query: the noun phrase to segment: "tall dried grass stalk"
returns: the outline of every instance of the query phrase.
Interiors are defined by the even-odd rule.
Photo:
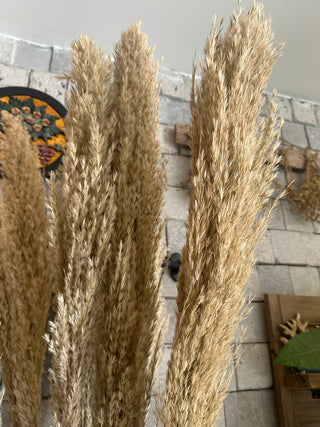
[[[262,5],[254,4],[246,15],[241,11],[234,13],[225,34],[213,24],[212,34],[207,40],[204,51],[206,61],[201,65],[202,77],[200,86],[195,90],[193,77],[191,108],[191,142],[193,161],[193,176],[186,244],[182,252],[182,262],[178,285],[178,306],[177,323],[167,378],[167,391],[157,420],[165,426],[214,426],[220,413],[233,372],[232,367],[236,354],[231,345],[236,327],[243,318],[247,307],[244,296],[245,285],[255,261],[254,249],[266,229],[274,205],[269,202],[272,191],[271,187],[278,160],[276,153],[278,145],[280,124],[276,120],[274,103],[270,105],[268,118],[259,119],[259,113],[263,103],[262,93],[266,86],[274,63],[280,52],[279,48],[274,46],[270,20],[264,18]]]
[[[69,112],[66,127],[68,131],[68,146],[61,175],[62,185],[60,195],[58,185],[52,183],[50,201],[50,228],[52,255],[55,260],[57,303],[57,316],[51,327],[50,349],[53,354],[51,375],[54,422],[57,426],[143,426],[149,405],[154,374],[161,345],[161,300],[159,279],[161,238],[163,225],[160,219],[165,183],[165,169],[158,166],[160,147],[158,139],[158,102],[157,66],[147,45],[147,38],[136,24],[123,34],[116,48],[114,66],[92,42],[83,36],[73,46],[73,69],[68,78],[74,86],[67,104]]]
[[[31,147],[28,133],[22,126],[20,121],[14,118],[8,113],[3,113],[2,120],[5,130],[5,136],[1,143],[1,160],[4,177],[1,186],[0,211],[1,222],[0,227],[0,260],[1,264],[0,299],[0,337],[2,376],[10,406],[10,425],[19,427],[40,426],[41,378],[46,347],[44,338],[51,295],[49,268],[50,261],[47,251],[47,222],[45,213],[43,180],[38,168],[37,155]]]
[[[52,386],[52,404],[55,426],[95,426],[93,409],[94,401],[95,358],[100,349],[95,346],[97,329],[96,320],[97,309],[95,305],[102,286],[105,282],[106,272],[111,252],[110,244],[115,214],[114,191],[115,176],[111,173],[111,162],[113,151],[113,143],[110,139],[113,129],[112,119],[108,118],[112,69],[111,60],[105,57],[103,50],[97,48],[93,42],[82,36],[73,45],[73,69],[68,77],[72,84],[71,94],[67,101],[68,115],[66,121],[68,144],[60,177],[62,182],[52,180],[48,205],[50,217],[50,229],[52,256],[55,261],[55,269],[57,301],[57,313],[55,319],[51,324],[50,350],[52,354],[51,382]]]
[[[113,110],[116,124],[114,137],[115,149],[112,161],[112,170],[117,174],[115,199],[117,208],[112,243],[112,254],[107,277],[108,290],[105,294],[103,310],[106,314],[99,340],[103,345],[97,361],[99,385],[97,389],[97,400],[101,415],[101,425],[132,426],[143,426],[147,415],[153,382],[154,373],[160,351],[162,326],[159,272],[161,263],[161,245],[163,224],[160,219],[165,183],[165,168],[159,166],[160,146],[158,139],[159,89],[157,82],[158,65],[153,60],[153,52],[149,49],[146,36],[140,32],[140,24],[136,24],[123,33],[115,49]],[[119,261],[119,246],[122,254]],[[116,280],[112,280],[116,271]]]

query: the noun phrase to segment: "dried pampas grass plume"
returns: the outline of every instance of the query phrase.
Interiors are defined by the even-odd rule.
[[[254,250],[266,229],[274,205],[269,202],[272,191],[271,187],[278,161],[276,153],[279,142],[280,123],[276,120],[274,103],[270,105],[268,118],[259,119],[259,113],[263,103],[262,93],[268,82],[273,65],[280,52],[274,45],[270,19],[264,19],[262,5],[255,3],[246,15],[241,11],[234,13],[224,36],[221,27],[213,30],[204,48],[205,60],[201,66],[202,76],[200,85],[196,90],[194,86],[195,76],[194,72],[191,105],[191,144],[193,161],[192,170],[193,175],[186,244],[182,252],[182,262],[178,285],[178,306],[177,323],[166,382],[167,388],[162,407],[158,411],[158,423],[162,422],[164,426],[215,426],[234,371],[229,372],[236,356],[231,343],[237,326],[247,312],[244,295],[245,285],[255,261]]]
[[[83,36],[73,44],[73,69],[67,77],[72,84],[71,94],[67,104],[69,112],[66,122],[68,145],[61,173],[61,190],[59,182],[51,184],[49,205],[50,221],[50,242],[56,280],[57,314],[51,325],[50,349],[52,353],[52,366],[51,375],[54,424],[58,426],[139,426],[144,424],[149,406],[154,374],[161,346],[162,326],[159,272],[161,261],[160,253],[163,224],[160,219],[165,183],[165,169],[159,166],[160,146],[158,139],[159,91],[157,80],[157,65],[147,44],[147,37],[140,32],[140,28],[137,24],[123,34],[116,47],[114,65],[95,44]]]
[[[52,355],[52,368],[50,372],[52,388],[52,396],[51,400],[55,426],[88,426],[95,425],[94,400],[96,369],[95,360],[97,352],[101,351],[97,344],[97,318],[99,297],[106,278],[106,270],[110,256],[110,243],[116,209],[114,202],[114,185],[115,177],[110,168],[113,151],[111,136],[113,131],[112,121],[108,116],[108,107],[110,100],[110,87],[112,66],[109,58],[105,58],[104,52],[85,36],[81,36],[78,41],[73,43],[73,69],[68,77],[72,84],[70,96],[67,101],[68,114],[66,121],[68,143],[62,169],[56,182],[51,178],[48,206],[50,222],[50,244],[56,279],[55,288],[57,295],[57,314],[50,327],[51,336],[47,337]]]
[[[10,425],[18,427],[40,426],[41,378],[46,347],[44,338],[51,295],[49,268],[50,261],[47,250],[47,224],[44,201],[44,183],[37,164],[37,154],[31,147],[29,134],[23,127],[20,121],[9,114],[2,112],[2,120],[6,134],[1,143],[1,157],[3,180],[1,184],[0,213],[0,276],[0,337],[2,376],[10,406],[9,416]]]
[[[153,53],[148,46],[147,36],[140,31],[140,23],[130,27],[121,37],[115,48],[114,75],[113,85],[114,95],[112,109],[115,118],[114,151],[112,167],[117,176],[115,194],[117,213],[114,224],[114,232],[112,242],[112,254],[106,281],[107,286],[103,302],[104,324],[100,329],[101,333],[99,342],[103,343],[97,364],[99,384],[97,388],[97,401],[100,401],[101,414],[105,417],[100,425],[135,426],[144,425],[150,401],[154,374],[160,350],[162,333],[162,324],[159,273],[161,262],[161,245],[163,224],[160,218],[165,186],[165,168],[159,167],[160,147],[158,139],[159,105],[159,89],[157,81],[158,66],[153,59]]]

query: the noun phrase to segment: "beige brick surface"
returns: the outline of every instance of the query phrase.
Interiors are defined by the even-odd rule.
[[[292,102],[294,117],[297,121],[309,124],[316,125],[316,120],[314,108],[314,105],[310,102],[293,98]]]
[[[257,344],[242,344],[240,348],[240,361],[236,369],[236,373],[238,389],[239,390],[260,389],[269,388],[273,385],[273,380],[270,363],[269,350],[268,344],[261,343]]]
[[[186,221],[188,217],[189,201],[189,192],[186,190],[180,188],[176,188],[170,187],[165,195],[165,205],[163,210],[162,215],[165,218],[177,219],[182,221]]]
[[[191,173],[191,159],[187,157],[174,155],[164,155],[164,158],[167,159],[167,181],[169,186],[181,187],[185,188],[188,183],[190,179]]]
[[[22,68],[9,66],[1,64],[0,65],[0,87],[15,86],[20,86],[25,87],[28,85],[30,72],[28,69],[24,69]]]
[[[237,338],[240,339],[240,335],[244,330],[246,331],[243,337],[243,343],[264,343],[268,342],[268,338],[266,320],[265,308],[264,303],[258,302],[253,302],[250,306],[251,310],[248,316],[239,326],[237,332]]]
[[[291,266],[289,268],[292,281],[293,285],[294,293],[297,295],[306,295],[313,296],[320,295],[320,280],[319,276],[318,269],[313,267],[301,267]]]
[[[266,232],[262,239],[259,243],[255,251],[255,253],[257,256],[257,263],[260,263],[273,264],[275,259],[274,258],[274,253],[272,244],[270,231],[266,231]]]
[[[65,97],[67,88],[67,84],[66,80],[57,79],[57,75],[50,73],[38,71],[32,71],[30,78],[30,83],[29,87],[35,89],[39,90],[51,96],[56,99],[63,104],[65,104]]]
[[[176,143],[175,145],[174,138],[174,127],[172,126],[163,125],[159,125],[159,139],[161,146],[161,152],[164,154],[169,154],[173,155],[178,153],[179,148]]]
[[[258,391],[244,391],[236,393],[230,393],[225,402],[225,411],[226,427],[246,427],[250,426],[255,427],[279,427],[279,423],[278,418],[274,390],[260,390]]]

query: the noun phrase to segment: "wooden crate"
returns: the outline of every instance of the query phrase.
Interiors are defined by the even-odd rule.
[[[320,388],[320,374],[303,374],[299,375],[291,373],[290,368],[279,365],[273,365],[273,372],[280,423],[280,427],[320,427],[320,399],[313,399],[310,388]],[[283,345],[280,341],[281,331],[278,325],[294,317],[299,312],[303,321],[315,322],[320,323],[320,297],[316,297],[270,294],[266,294],[265,299],[269,340],[269,344],[272,362],[273,362]]]

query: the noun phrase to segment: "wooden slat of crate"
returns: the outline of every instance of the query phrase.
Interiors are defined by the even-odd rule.
[[[280,427],[320,427],[320,400],[312,399],[310,390],[287,388],[285,385],[286,378],[290,372],[287,367],[279,365],[273,365],[273,371],[280,423]],[[320,322],[320,297],[313,297],[288,295],[266,294],[265,299],[269,339],[269,343],[272,363],[282,346],[280,341],[281,329],[277,326],[294,317],[297,313],[301,313],[301,318],[310,322]],[[314,374],[308,380],[319,381],[320,374]]]

